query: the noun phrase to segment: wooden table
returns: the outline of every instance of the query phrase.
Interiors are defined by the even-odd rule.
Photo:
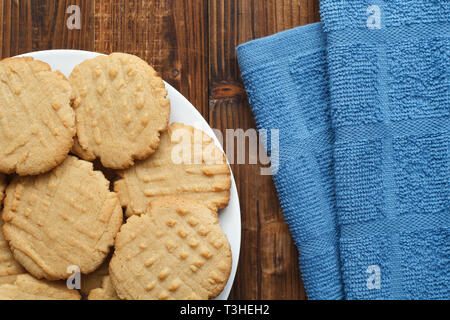
[[[148,61],[171,84],[193,103],[213,128],[221,130],[240,128],[244,130],[256,127],[240,76],[234,49],[238,44],[297,26],[319,21],[318,0],[115,0],[0,0],[0,44],[0,54],[2,58],[28,52],[49,49],[80,49],[107,53],[118,51],[135,54]],[[275,189],[270,176],[261,176],[259,165],[233,165],[233,171],[239,192],[242,214],[242,246],[239,267],[230,299],[306,299],[298,265],[298,255],[283,218]],[[81,17],[81,30],[67,28],[67,21],[73,12],[66,13],[70,5],[79,5]]]

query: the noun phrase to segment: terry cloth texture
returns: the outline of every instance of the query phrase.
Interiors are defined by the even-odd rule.
[[[336,139],[334,148],[337,209],[341,235],[340,248],[343,280],[347,299],[450,299],[450,161],[449,157],[450,143],[450,1],[424,0],[355,1],[321,0],[321,16],[327,38],[327,50],[332,121]],[[379,275],[380,283],[374,280]]]
[[[314,299],[450,299],[450,79],[449,75],[450,55],[450,1],[425,1],[413,0],[367,1],[321,0],[322,23],[298,28],[242,45],[238,49],[238,57],[249,98],[259,129],[280,129],[279,170],[274,177],[285,216],[300,252],[300,263],[308,297]]]
[[[246,43],[237,49],[241,72],[259,129],[279,130],[279,166],[274,178],[284,215],[300,253],[299,259],[305,288],[310,299],[343,299],[343,289],[339,262],[334,183],[333,174],[333,134],[330,121],[328,79],[326,68],[326,52],[321,23],[287,31],[265,38]],[[268,150],[274,154],[275,150]]]

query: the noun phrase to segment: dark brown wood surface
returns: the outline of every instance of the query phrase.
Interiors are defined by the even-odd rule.
[[[238,44],[294,27],[319,21],[319,0],[118,0],[0,0],[0,56],[4,58],[27,52],[51,49],[79,49],[107,53],[118,51],[136,54],[150,63],[163,77],[193,103],[213,128],[221,130],[240,128],[244,130],[256,127],[239,73],[235,51]],[[239,193],[242,215],[242,242],[240,262],[230,299],[306,299],[298,265],[298,255],[284,221],[271,176],[261,176],[259,165],[232,165]],[[81,10],[81,30],[69,30],[65,23],[70,16],[66,11],[70,5],[78,5]]]

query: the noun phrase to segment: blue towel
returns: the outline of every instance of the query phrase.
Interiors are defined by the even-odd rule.
[[[343,294],[338,247],[339,235],[337,227],[335,195],[333,173],[333,146],[334,136],[331,129],[328,82],[325,43],[321,23],[311,25],[287,31],[265,38],[250,42],[238,47],[238,56],[242,74],[258,127],[270,130],[279,129],[279,168],[274,178],[284,215],[300,254],[300,266],[307,294],[310,299],[343,299]]]
[[[274,178],[285,215],[300,253],[300,262],[308,297],[314,299],[344,298],[351,299],[450,299],[450,121],[450,27],[450,2],[433,0],[348,1],[340,0],[323,0],[320,5],[323,25],[317,24],[299,28],[242,45],[238,49],[239,64],[259,128],[280,128],[280,170]]]
[[[426,0],[355,1],[321,0],[321,17],[327,37],[327,47],[332,125],[336,137],[334,149],[337,209],[341,235],[340,248],[343,280],[347,299],[450,299],[450,162],[449,158],[450,142],[450,1]],[[378,283],[367,281],[370,274],[378,276]]]

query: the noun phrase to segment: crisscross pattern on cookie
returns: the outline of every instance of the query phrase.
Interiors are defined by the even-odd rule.
[[[71,105],[74,98],[72,88],[64,76],[58,72],[52,72],[48,64],[29,58],[12,58],[0,61],[0,172],[9,174],[14,173],[21,175],[34,175],[49,171],[65,160],[72,147],[75,133],[75,115]]]
[[[158,151],[145,161],[138,162],[134,167],[118,173],[123,178],[115,183],[115,190],[118,194],[122,205],[127,208],[126,212],[128,216],[144,213],[149,203],[158,197],[164,196],[177,195],[202,202],[211,209],[216,211],[225,207],[229,203],[231,183],[230,171],[223,152],[216,147],[212,138],[201,131],[190,126],[176,123],[170,125],[168,132],[163,133]]]
[[[218,215],[203,205],[195,201],[176,197],[163,197],[152,202],[149,213],[139,216],[132,216],[122,228],[116,239],[116,250],[110,265],[110,275],[119,296],[125,299],[177,299],[206,299],[213,298],[220,294],[227,282],[230,273],[232,260],[230,246],[226,237],[219,225]]]
[[[133,165],[135,159],[144,159],[155,152],[159,144],[160,132],[166,129],[169,121],[170,111],[170,104],[163,80],[158,76],[155,70],[144,61],[136,56],[120,53],[115,53],[109,56],[100,56],[94,59],[88,60],[75,67],[70,77],[70,81],[76,94],[75,108],[77,123],[77,132],[78,142],[74,151],[78,155],[86,160],[92,160],[99,157],[105,167],[116,169],[124,169]]]
[[[107,256],[122,222],[122,212],[116,194],[109,191],[109,183],[100,171],[94,171],[92,164],[70,156],[63,164],[51,172],[37,177],[24,177],[14,179],[7,189],[3,218],[5,224],[3,228],[4,234],[9,243],[15,258],[33,275],[37,278],[45,278],[49,280],[65,279],[71,275],[67,267],[75,266],[79,267],[82,273],[89,273],[95,270]]]

